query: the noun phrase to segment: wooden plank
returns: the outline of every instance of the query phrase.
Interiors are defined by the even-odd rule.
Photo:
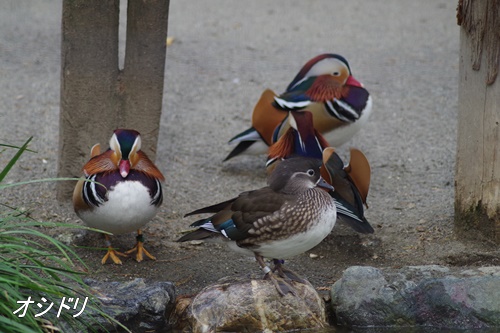
[[[119,16],[120,0],[63,0],[62,40],[60,133],[58,177],[79,177],[84,163],[89,157],[90,147],[99,142],[105,150],[114,128],[132,128],[138,130],[143,135],[143,149],[153,161],[156,156],[156,151],[162,107],[166,42],[167,33],[169,0],[128,0],[126,49],[124,70],[120,71],[118,61]],[[74,184],[62,181],[58,186],[58,199],[69,200]]]
[[[127,19],[127,34],[125,60],[123,75],[124,88],[123,95],[125,100],[123,114],[125,121],[124,127],[133,127],[142,133],[144,150],[151,159],[155,160],[158,134],[162,107],[166,50],[169,1],[163,0],[130,0],[128,4]]]
[[[106,146],[113,129],[116,127],[118,110],[115,97],[116,79],[118,75],[118,42],[119,0],[63,0],[61,59],[61,88],[58,177],[80,177],[83,163],[88,159],[92,145],[98,142]],[[67,182],[58,182],[58,198],[63,199],[69,198],[74,184]]]
[[[459,3],[458,14],[459,22],[462,26],[460,36],[460,51],[458,121],[457,152],[455,186],[455,229],[459,235],[470,235],[486,237],[500,244],[500,94],[500,84],[496,78],[499,63],[500,35],[495,27],[499,27],[498,9],[500,9],[500,0],[477,1],[473,0],[464,0]]]
[[[491,228],[493,238],[500,243],[500,124],[500,84],[497,79],[492,85],[486,88],[484,114],[485,114],[484,131],[484,149],[483,153],[484,157],[482,184],[483,182],[482,193],[482,204],[485,210],[487,217],[491,222],[491,226],[485,225],[485,231],[489,233]]]

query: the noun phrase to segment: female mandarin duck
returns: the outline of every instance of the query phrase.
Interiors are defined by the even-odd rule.
[[[83,167],[85,178],[77,182],[73,195],[73,201],[75,212],[88,226],[115,234],[123,234],[137,230],[137,243],[131,250],[121,253],[112,248],[109,239],[109,235],[105,235],[108,251],[101,261],[103,265],[110,257],[115,264],[122,264],[118,256],[125,256],[137,250],[136,259],[139,262],[143,260],[143,254],[151,259],[156,260],[143,246],[143,237],[140,229],[156,215],[157,211],[163,200],[161,181],[164,181],[164,176],[141,149],[141,140],[140,133],[134,130],[126,129],[117,129],[111,137],[108,150],[101,154],[99,143],[92,147],[91,158]]]
[[[372,107],[372,100],[367,90],[353,77],[347,60],[342,56],[335,54],[322,54],[308,61],[289,85],[284,93],[278,96],[269,89],[265,90],[254,108],[252,116],[252,127],[232,138],[228,143],[237,145],[224,160],[227,160],[242,153],[251,154],[259,154],[266,153],[269,146],[273,144],[273,134],[276,128],[287,115],[287,111],[296,110],[308,110],[314,114],[314,128],[326,135],[329,142],[334,146],[340,146],[354,136],[368,120]]]
[[[363,205],[366,201],[369,187],[371,170],[368,161],[363,153],[356,149],[351,149],[351,156],[349,165],[345,166],[340,157],[317,130],[313,126],[313,115],[307,111],[298,112],[294,111],[284,120],[290,125],[283,134],[274,133],[281,138],[269,148],[268,160],[266,164],[267,169],[270,173],[274,167],[283,160],[293,156],[303,156],[322,160],[324,164],[321,169],[321,173],[324,179],[336,189],[330,193],[336,202],[338,218],[356,231],[362,233],[374,233],[373,229],[365,217]],[[283,130],[283,125],[277,128]]]
[[[332,190],[334,189],[322,179],[319,169],[321,164],[320,160],[299,157],[288,159],[280,163],[268,177],[268,186],[257,190],[242,193],[237,197],[221,203],[191,212],[185,216],[204,213],[216,213],[212,216],[195,222],[191,226],[200,228],[181,237],[178,241],[199,240],[219,234],[230,241],[230,247],[236,251],[253,254],[268,279],[272,281],[280,294],[284,295],[289,292],[294,293],[294,289],[288,283],[289,279],[302,280],[292,272],[283,268],[281,259],[294,256],[309,250],[320,243],[331,231],[336,221],[336,210],[333,198],[323,189]],[[266,265],[264,258],[275,258],[273,270]]]

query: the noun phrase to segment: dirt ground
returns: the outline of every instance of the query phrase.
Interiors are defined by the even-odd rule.
[[[454,168],[456,145],[456,114],[458,93],[459,29],[455,20],[455,2],[427,0],[418,2],[393,0],[381,2],[317,0],[313,1],[246,1],[245,15],[240,15],[240,2],[224,0],[194,1],[171,1],[169,33],[175,40],[167,52],[164,105],[156,163],[166,176],[164,203],[158,215],[144,230],[147,247],[159,260],[138,263],[129,258],[120,266],[99,264],[104,252],[95,249],[103,246],[102,235],[66,229],[44,230],[78,246],[78,252],[88,265],[91,277],[104,280],[125,280],[139,277],[174,282],[179,293],[193,293],[222,277],[232,275],[261,274],[254,259],[231,252],[225,245],[212,243],[182,244],[174,242],[195,218],[182,218],[189,211],[230,198],[241,192],[265,186],[264,156],[246,156],[221,163],[230,149],[225,142],[249,126],[252,107],[266,87],[282,92],[308,58],[324,52],[339,52],[349,60],[354,75],[371,92],[374,102],[373,113],[369,123],[353,140],[340,149],[341,156],[348,160],[348,147],[353,146],[365,152],[372,166],[372,179],[366,216],[376,230],[373,235],[359,235],[341,224],[315,249],[287,261],[287,265],[324,292],[350,265],[368,265],[379,267],[437,264],[455,267],[500,265],[500,248],[485,239],[458,240],[453,230]],[[32,147],[38,154],[27,153],[6,181],[11,182],[56,176],[59,94],[60,1],[48,0],[30,4],[13,0],[0,13],[0,142],[20,144],[31,135],[35,136]],[[69,201],[57,202],[53,184],[39,184],[1,190],[0,203],[27,210],[36,219],[80,224]],[[113,237],[113,246],[128,250],[134,243],[134,234]],[[1,166],[11,156],[8,150],[0,154]]]

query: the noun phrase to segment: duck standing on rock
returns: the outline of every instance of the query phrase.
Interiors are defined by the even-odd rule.
[[[334,188],[324,181],[320,173],[321,160],[299,157],[288,159],[280,163],[268,177],[268,186],[260,189],[241,193],[238,197],[188,213],[186,216],[205,213],[216,213],[210,217],[194,222],[191,226],[199,228],[179,238],[178,242],[203,239],[216,235],[224,236],[229,241],[231,249],[248,254],[254,254],[266,277],[273,282],[280,294],[295,293],[289,282],[290,280],[303,281],[296,274],[284,268],[281,260],[306,252],[320,243],[332,230],[336,221],[336,208],[333,198],[327,193]],[[273,269],[266,265],[264,258],[274,259]]]
[[[353,77],[349,64],[342,55],[328,53],[316,56],[306,63],[288,86],[285,92],[279,95],[268,89],[263,92],[252,113],[252,126],[232,138],[228,144],[238,144],[227,156],[224,162],[240,154],[264,154],[271,145],[276,141],[273,135],[276,128],[287,115],[289,111],[298,111],[307,110],[314,114],[314,128],[326,136],[331,145],[338,147],[353,137],[367,121],[372,111],[372,99],[369,93],[360,82]]]
[[[118,256],[125,257],[136,250],[136,258],[138,262],[143,261],[143,254],[153,260],[157,259],[144,248],[141,228],[155,216],[163,199],[161,182],[164,181],[164,177],[160,171],[141,149],[141,137],[139,132],[129,129],[116,129],[110,140],[109,149],[101,154],[99,144],[94,145],[91,150],[91,159],[82,167],[86,178],[78,181],[73,194],[73,203],[75,211],[87,226],[115,234],[122,234],[137,231],[137,243],[132,249],[123,253],[117,251],[111,247],[109,235],[105,235],[108,251],[101,261],[104,265],[109,257],[116,264],[122,264]]]

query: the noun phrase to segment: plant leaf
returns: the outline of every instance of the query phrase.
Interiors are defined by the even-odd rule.
[[[2,182],[5,177],[17,161],[27,148],[33,137],[30,137],[25,143],[22,147],[20,147],[18,151],[7,164],[4,168],[0,173],[0,182]]]

